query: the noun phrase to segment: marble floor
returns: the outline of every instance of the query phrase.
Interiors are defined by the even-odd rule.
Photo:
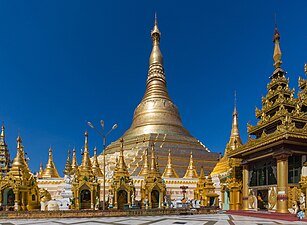
[[[234,215],[220,214],[204,214],[200,215],[193,215],[171,216],[150,216],[128,217],[111,217],[89,218],[83,218],[43,219],[32,219],[28,220],[24,219],[14,220],[10,220],[0,219],[0,225],[131,225],[129,224],[138,225],[151,225],[149,224],[158,225],[225,225],[265,225],[282,224],[286,225],[295,224],[307,224],[306,222],[302,222],[298,221],[292,222],[277,220],[273,220],[251,217],[238,216]]]

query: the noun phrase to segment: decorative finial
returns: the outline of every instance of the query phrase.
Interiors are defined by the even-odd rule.
[[[2,124],[1,132],[0,141],[1,146],[2,145],[6,145],[5,142],[5,129],[3,121]]]
[[[152,50],[149,61],[149,65],[158,64],[163,65],[163,57],[159,47],[160,43],[160,40],[161,34],[158,27],[157,17],[155,13],[155,15],[154,26],[151,32],[152,42],[153,47]]]
[[[92,169],[94,176],[98,177],[102,177],[103,175],[103,174],[99,166],[97,155],[97,149],[95,145],[94,150],[94,154],[93,158]]]
[[[20,134],[18,134],[17,141],[17,149],[21,149],[22,147],[22,140],[20,136]]]
[[[305,63],[304,68],[305,73],[307,76],[307,63]]]
[[[276,69],[280,67],[282,63],[281,58],[282,55],[279,44],[280,40],[280,35],[278,31],[277,24],[275,21],[275,30],[274,34],[273,41],[275,44],[273,56],[274,62],[273,66],[274,65]]]

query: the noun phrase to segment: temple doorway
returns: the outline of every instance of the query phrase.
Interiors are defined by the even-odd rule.
[[[159,191],[157,190],[153,190],[151,193],[151,204],[152,208],[158,208],[159,206]]]
[[[3,195],[3,205],[6,206],[14,206],[15,200],[15,195],[12,188],[8,188],[4,190]]]
[[[257,201],[258,209],[263,210],[268,210],[268,190],[266,189],[264,190],[258,190],[257,193]]]
[[[84,209],[90,209],[91,207],[91,194],[90,190],[86,189],[83,189],[80,194],[80,201],[81,207],[79,208]]]
[[[125,206],[128,202],[127,192],[124,190],[120,190],[118,193],[117,203],[118,209],[119,209],[123,210]]]

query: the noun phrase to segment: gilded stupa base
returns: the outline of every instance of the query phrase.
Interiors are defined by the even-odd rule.
[[[137,176],[142,168],[144,161],[145,149],[149,149],[151,143],[155,142],[155,151],[158,158],[158,162],[160,171],[162,173],[167,165],[169,148],[172,152],[172,164],[179,177],[183,177],[189,164],[190,154],[192,152],[195,167],[199,175],[200,170],[203,165],[206,175],[213,169],[217,162],[219,157],[218,153],[212,153],[200,142],[191,136],[169,135],[145,134],[146,135],[124,137],[125,142],[124,151],[125,161],[127,165],[129,173],[133,176]],[[119,155],[120,143],[117,141],[110,144],[106,150],[106,174],[107,178],[111,178],[116,164],[116,159]],[[102,153],[98,158],[99,164],[103,169],[103,156]]]

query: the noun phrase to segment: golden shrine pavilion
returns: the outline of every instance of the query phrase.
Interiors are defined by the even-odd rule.
[[[299,88],[298,97],[294,98],[294,91],[288,87],[289,79],[285,77],[286,73],[281,67],[282,63],[281,59],[282,55],[280,47],[280,35],[276,27],[273,40],[275,44],[273,57],[275,69],[270,77],[270,81],[267,86],[268,92],[262,99],[262,109],[256,108],[256,118],[259,119],[256,125],[247,124],[249,138],[246,144],[233,149],[228,152],[228,157],[240,159],[243,167],[242,174],[242,181],[236,181],[237,185],[242,185],[242,196],[238,203],[243,210],[256,209],[271,210],[286,214],[293,203],[303,199],[303,195],[299,185],[305,184],[306,180],[300,181],[303,164],[306,160],[307,132],[307,99],[306,80],[299,78]],[[236,199],[230,197],[230,202],[234,203]]]

